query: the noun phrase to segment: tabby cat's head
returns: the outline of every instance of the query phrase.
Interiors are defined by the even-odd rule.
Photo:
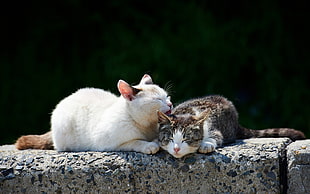
[[[162,148],[167,151],[176,158],[180,158],[190,153],[195,153],[198,149],[203,138],[203,132],[202,128],[194,116],[186,115],[177,117],[172,115],[168,116],[160,111],[159,110],[158,115],[160,127],[159,128],[159,143]]]

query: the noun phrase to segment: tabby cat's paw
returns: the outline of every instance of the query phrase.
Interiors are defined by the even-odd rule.
[[[150,143],[147,143],[144,147],[142,151],[142,153],[149,154],[154,154],[158,152],[159,150],[159,145],[157,143],[153,142],[148,142]]]
[[[210,142],[203,142],[203,144],[202,142],[198,151],[201,153],[209,153],[215,151],[216,146],[212,143]]]

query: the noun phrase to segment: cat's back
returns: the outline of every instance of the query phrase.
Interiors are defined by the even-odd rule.
[[[99,112],[106,109],[111,106],[117,101],[118,97],[110,92],[101,89],[91,88],[82,88],[60,101],[57,105],[52,114],[51,120],[52,128],[57,124],[61,124],[70,120],[75,120],[79,117],[82,121],[84,120],[88,120],[91,115],[98,115]]]
[[[99,103],[102,106],[109,106],[117,100],[117,96],[108,91],[102,90],[103,89],[91,88],[83,88],[78,90],[74,93],[62,100],[57,106],[57,107],[62,106],[67,106],[71,107],[76,106],[87,106],[91,105],[98,106]]]
[[[78,90],[70,96],[72,97],[70,98],[74,98],[78,100],[87,101],[107,101],[114,100],[118,97],[117,96],[108,91],[102,90],[104,89],[92,88],[83,88]]]
[[[173,114],[187,114],[196,115],[203,112],[207,111],[216,112],[220,112],[224,110],[228,110],[232,109],[234,112],[234,107],[232,103],[224,97],[223,97],[219,95],[209,95],[211,96],[207,96],[199,98],[188,100],[182,103],[175,107]]]

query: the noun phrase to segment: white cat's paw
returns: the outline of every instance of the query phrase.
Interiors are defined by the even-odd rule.
[[[159,145],[157,143],[153,142],[147,142],[149,143],[145,144],[144,148],[142,149],[142,153],[149,154],[154,154],[158,152],[159,150]]]
[[[214,143],[208,142],[203,142],[203,144],[202,142],[198,151],[201,153],[209,153],[215,151],[216,145],[212,144]]]

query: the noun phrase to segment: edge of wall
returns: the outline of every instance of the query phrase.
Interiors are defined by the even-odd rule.
[[[291,194],[298,193],[310,193],[310,138],[309,140],[297,141],[292,143],[287,147],[288,169],[288,193],[293,193]]]
[[[212,154],[192,154],[180,159],[176,159],[163,151],[153,155],[131,152],[59,152],[52,150],[30,150],[18,151],[12,145],[0,146],[0,193],[13,193],[18,192],[29,193],[33,192],[50,193],[64,193],[71,192],[80,193],[99,192],[104,193],[108,192],[123,193],[127,192],[160,193],[164,192],[193,193],[202,193],[227,192],[259,193],[263,192],[274,193],[286,193],[287,186],[286,179],[288,177],[288,192],[300,188],[291,186],[298,180],[295,175],[297,170],[302,180],[309,180],[310,173],[304,174],[304,169],[309,170],[310,152],[310,140],[292,142],[287,138],[259,138],[253,139],[240,140],[233,144],[218,149]],[[307,184],[302,184],[305,192],[310,191]],[[307,145],[301,148],[299,143]],[[288,146],[287,157],[285,151]],[[298,150],[301,154],[296,155]]]

